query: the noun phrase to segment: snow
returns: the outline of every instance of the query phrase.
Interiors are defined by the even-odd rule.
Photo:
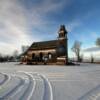
[[[98,64],[93,64],[83,63],[79,66],[73,66],[55,65],[20,65],[17,63],[0,63],[0,100],[100,100],[100,65]]]

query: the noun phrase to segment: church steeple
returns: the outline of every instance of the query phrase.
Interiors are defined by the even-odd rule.
[[[67,35],[68,33],[65,27],[65,25],[61,25],[59,30],[58,33],[59,36],[58,37],[59,42],[58,45],[60,50],[64,52],[62,53],[65,53],[66,58],[65,59],[65,63],[68,64],[68,40]]]
[[[61,25],[59,31],[58,30],[59,37],[57,38],[66,38],[67,30],[65,29],[65,25]]]

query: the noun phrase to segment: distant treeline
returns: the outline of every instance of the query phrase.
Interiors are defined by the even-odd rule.
[[[12,62],[19,61],[19,57],[7,56],[0,56],[0,61],[1,63],[6,62]]]

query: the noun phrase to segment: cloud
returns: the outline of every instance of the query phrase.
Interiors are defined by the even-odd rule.
[[[69,32],[73,31],[73,30],[78,27],[83,23],[79,20],[74,20],[70,22],[66,25]]]
[[[54,12],[59,10],[62,9],[62,8],[64,5],[66,1],[64,0],[60,1],[52,0],[44,0],[44,2],[40,3],[40,6],[39,4],[36,10],[37,11],[40,13],[43,13],[45,14],[49,12],[50,14],[50,12]],[[68,0],[67,0],[67,2],[68,4]],[[41,11],[42,9],[42,12]]]
[[[93,47],[87,48],[82,51],[86,52],[98,52],[99,51],[100,53],[100,47],[95,47],[97,46]]]
[[[94,46],[95,47],[86,48],[82,50],[82,54],[83,54],[85,59],[88,58],[90,59],[92,55],[95,59],[96,60],[98,60],[96,61],[100,60],[100,47]]]
[[[12,53],[13,50],[15,49],[19,50],[19,49],[21,45],[25,45],[26,43],[28,44],[30,42],[31,38],[27,33],[28,32],[27,25],[27,19],[24,14],[25,14],[25,10],[18,4],[17,0],[1,0],[0,3],[0,27],[1,25],[0,30],[0,45],[2,49],[0,49],[0,52],[3,53],[9,54]],[[4,52],[5,51],[7,52]]]
[[[48,14],[55,13],[59,13],[63,8],[66,3],[66,0],[61,0],[63,1],[58,0],[60,1],[56,0],[44,0],[41,2],[37,4],[39,5],[35,5],[35,4],[29,9],[27,9],[29,13],[28,14],[29,19],[31,20],[31,24],[35,27],[40,27],[41,29],[41,26],[45,26],[45,27],[49,24],[47,23],[51,24],[50,23],[52,24],[55,22],[52,23],[52,21],[48,20],[49,16],[48,18]],[[67,0],[67,4],[69,1],[70,0]]]
[[[0,0],[0,53],[11,54],[15,49],[20,50],[21,46],[24,45],[30,45],[33,41],[37,41],[42,38],[41,37],[35,38],[37,37],[32,37],[31,34],[34,34],[34,30],[33,33],[31,32],[32,28],[37,27],[42,27],[48,23],[48,21],[43,18],[48,12],[53,12],[57,10],[57,9],[61,9],[63,6],[64,2],[55,2],[52,0],[42,0],[45,2],[42,2],[36,6],[33,6],[29,9],[26,8],[26,5],[25,7],[23,2],[23,6],[20,1],[21,0]],[[24,1],[26,0],[22,0]],[[27,1],[28,3],[28,0]]]

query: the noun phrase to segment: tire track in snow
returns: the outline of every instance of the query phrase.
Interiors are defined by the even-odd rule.
[[[15,88],[15,90],[9,95],[5,97],[8,98],[10,100],[19,100],[17,99],[20,94],[22,91],[21,92],[23,86],[24,89],[23,85],[24,87],[25,81],[25,79],[24,81],[21,77],[20,79],[21,79],[19,86]]]
[[[30,80],[32,80],[32,75],[34,76],[35,75],[38,76],[41,80],[43,80],[43,88],[44,88],[44,91],[43,91],[44,93],[43,93],[43,97],[42,100],[53,100],[53,92],[52,92],[52,87],[48,79],[44,75],[41,74],[38,74],[38,73],[32,73],[32,72],[24,72],[22,71],[22,73],[23,73],[29,76],[29,78],[31,78]],[[33,100],[31,97],[36,95],[34,95],[35,93],[32,92],[36,92],[35,89],[36,88],[36,80],[34,79],[35,80],[35,84],[33,88],[33,91],[29,92],[28,90],[25,92],[25,94],[22,96],[22,99],[19,100],[30,100],[30,99]],[[26,93],[28,95],[29,93],[32,93],[28,96],[28,99],[24,99],[27,98]],[[37,82],[39,82],[38,80]],[[30,77],[31,76],[31,77]],[[38,83],[37,83],[38,84]],[[32,88],[32,87],[31,87]],[[38,87],[37,87],[38,88]],[[41,91],[42,92],[42,91]]]
[[[33,87],[33,81],[32,76],[24,72],[23,74],[26,74],[24,75],[28,77],[24,79],[23,80],[21,76],[17,76],[20,77],[22,81],[19,87],[14,89],[16,90],[11,93],[9,94],[11,95],[6,96],[3,98],[2,99],[6,100],[4,98],[8,99],[9,100],[30,100],[31,97],[33,93],[35,87]],[[16,78],[16,75],[15,76]],[[35,83],[34,82],[34,84],[35,84]]]
[[[37,92],[39,91],[36,92],[35,90],[36,86],[36,82],[35,78],[32,77],[34,76],[38,76],[38,78],[39,78],[43,81],[39,81],[38,79],[37,83],[39,87],[40,85],[40,89],[41,88],[39,92],[41,93],[41,99],[44,100],[53,100],[53,94],[51,85],[49,81],[45,76],[41,74],[35,73],[21,72],[23,74],[28,77],[26,78],[28,79],[24,79],[23,76],[16,76],[18,75],[11,76],[6,75],[8,76],[6,77],[9,77],[7,81],[3,84],[3,89],[2,87],[3,92],[0,92],[1,93],[0,96],[0,100],[33,100],[32,97],[37,96]],[[16,81],[15,82],[15,83],[12,82]],[[38,86],[37,89],[38,91]],[[39,94],[38,95],[39,97]]]
[[[21,78],[18,77],[14,78],[16,77],[11,77],[9,81],[5,84],[3,85],[5,86],[2,86],[0,91],[1,91],[0,95],[0,99],[4,100],[10,97],[11,94],[17,90],[18,87],[19,89],[19,86],[23,84],[23,82]],[[13,86],[13,82],[17,82],[14,84]],[[2,91],[3,91],[3,92],[2,93]]]
[[[36,83],[35,79],[32,78],[34,77],[30,74],[26,72],[20,72],[23,73],[27,76],[28,76],[29,82],[24,92],[20,98],[18,99],[21,100],[30,100],[32,96],[35,89]]]
[[[49,81],[45,76],[41,74],[36,74],[39,76],[40,76],[44,83],[44,91],[43,100],[53,100],[53,96],[52,87]]]
[[[2,76],[3,74],[4,79],[3,77],[3,80],[0,80],[0,85],[2,85],[9,79],[8,75],[0,73]]]
[[[100,85],[98,85],[98,86],[94,88],[88,92],[80,98],[77,100],[100,100]]]
[[[35,73],[30,73],[33,77],[34,75],[35,81],[36,79],[36,84],[34,92],[30,100],[43,100],[42,97],[43,99],[44,89],[44,84],[43,79],[40,79],[42,78]]]

